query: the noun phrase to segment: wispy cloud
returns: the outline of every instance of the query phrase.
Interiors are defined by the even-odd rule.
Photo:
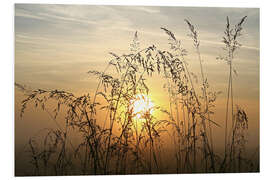
[[[50,72],[59,72],[57,73],[51,73],[49,77],[55,76],[55,80],[65,76],[67,72],[61,70],[69,63],[77,63],[76,69],[72,70],[74,76],[69,80],[75,83],[76,77],[83,71],[90,67],[101,67],[110,57],[106,54],[110,51],[122,52],[129,49],[128,46],[132,38],[135,31],[138,31],[142,46],[147,45],[157,44],[164,48],[168,47],[166,34],[159,27],[165,27],[173,31],[178,39],[182,40],[186,48],[192,52],[192,41],[187,37],[188,31],[184,19],[188,18],[195,24],[199,31],[200,40],[204,51],[202,56],[216,59],[210,55],[223,46],[222,39],[226,15],[230,16],[232,23],[236,23],[243,15],[248,15],[248,19],[244,26],[243,50],[253,50],[242,56],[250,62],[252,58],[256,57],[258,61],[259,41],[259,9],[225,8],[206,8],[184,7],[119,6],[55,5],[47,5],[15,4],[15,20],[16,62],[16,78],[26,77],[27,81],[38,82],[37,77],[31,76],[32,73],[44,72],[38,76],[46,79],[46,73],[42,68],[49,69],[52,68],[49,62],[55,65]],[[51,83],[54,83],[53,77],[50,79]],[[25,71],[28,67],[32,71]],[[42,67],[36,65],[42,63]],[[89,66],[85,67],[88,61]]]

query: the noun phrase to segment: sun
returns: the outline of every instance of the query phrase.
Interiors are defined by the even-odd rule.
[[[148,114],[153,114],[154,108],[154,104],[148,96],[144,94],[137,94],[130,102],[130,110],[131,110],[134,117],[138,119],[142,119],[145,114],[150,113]]]

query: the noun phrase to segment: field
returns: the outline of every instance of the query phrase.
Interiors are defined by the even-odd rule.
[[[154,41],[145,46],[144,34],[134,29],[130,40],[122,40],[127,44],[123,50],[117,49],[117,44],[103,50],[108,52],[101,66],[92,66],[89,60],[89,70],[81,72],[90,80],[75,79],[73,84],[67,80],[72,78],[73,69],[77,67],[75,61],[65,67],[66,60],[57,65],[48,61],[50,69],[59,68],[66,73],[66,79],[59,80],[51,78],[54,74],[47,74],[45,79],[23,75],[22,53],[34,51],[35,45],[31,48],[24,50],[19,41],[15,41],[15,145],[15,176],[78,175],[149,174],[194,173],[225,173],[260,172],[259,158],[259,49],[251,47],[245,38],[250,39],[245,26],[249,21],[249,14],[245,14],[233,21],[228,16],[224,16],[222,22],[223,30],[220,37],[214,41],[219,43],[214,45],[199,37],[208,31],[201,31],[191,18],[177,19],[179,23],[183,25],[185,34],[179,34],[162,25],[158,29],[163,35],[157,35]],[[95,51],[89,48],[87,56],[95,59]],[[19,14],[15,18],[15,27],[20,32],[19,18]],[[28,5],[16,5],[15,11],[18,12]],[[85,83],[73,92],[71,87],[76,87],[76,82]],[[245,60],[244,56],[250,53],[253,61]],[[28,84],[27,81],[36,78],[36,83]],[[41,53],[41,57],[51,56],[51,54]],[[52,83],[48,85],[48,79],[54,82],[55,88]],[[207,56],[207,52],[211,52],[211,56]],[[205,18],[203,23],[209,22]],[[42,63],[35,66],[42,67]],[[178,36],[186,38],[181,40]],[[81,23],[87,23],[79,19]],[[78,68],[77,72],[84,68]]]

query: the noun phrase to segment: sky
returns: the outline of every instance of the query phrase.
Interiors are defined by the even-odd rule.
[[[172,31],[188,51],[187,61],[194,72],[198,72],[198,66],[191,40],[187,35],[189,31],[183,19],[190,20],[198,28],[201,52],[206,74],[211,87],[217,91],[221,90],[223,93],[217,102],[217,117],[224,115],[225,89],[228,79],[228,67],[225,62],[216,60],[217,56],[224,54],[222,40],[227,15],[234,25],[244,16],[248,16],[244,25],[243,36],[239,39],[243,45],[236,55],[234,66],[238,76],[234,75],[234,94],[237,103],[244,106],[250,114],[251,131],[250,136],[251,146],[258,147],[259,129],[259,88],[260,34],[259,9],[253,8],[171,7],[145,6],[104,6],[82,5],[63,5],[15,4],[15,82],[34,88],[53,89],[61,89],[79,94],[90,92],[95,89],[97,81],[86,73],[90,70],[98,70],[102,71],[110,59],[109,51],[120,54],[129,52],[129,46],[136,31],[138,32],[141,47],[146,47],[153,44],[162,49],[168,48],[168,37],[159,27],[164,27]],[[22,99],[20,92],[15,91],[15,130],[17,142],[22,144],[33,133],[29,127],[43,127],[46,123],[38,123],[33,120],[41,115],[35,112],[33,117],[29,116],[23,121],[19,120],[18,115],[19,106]],[[153,89],[158,90],[154,94],[153,100],[160,101],[165,99],[161,94],[158,78],[152,82]],[[29,125],[28,129],[24,127],[25,123]],[[42,118],[44,122],[46,118]],[[222,125],[222,121],[218,122]]]
[[[259,9],[221,8],[157,7],[119,6],[55,5],[34,5],[16,4],[15,7],[15,78],[17,82],[30,84],[35,87],[42,85],[49,87],[54,87],[56,86],[68,88],[73,91],[79,90],[72,87],[67,87],[67,84],[72,84],[76,87],[81,87],[88,78],[85,73],[93,67],[103,67],[110,57],[108,53],[111,51],[117,53],[127,52],[134,33],[138,31],[139,37],[141,42],[141,46],[147,46],[153,44],[157,44],[163,47],[167,47],[167,39],[166,35],[159,27],[165,27],[175,33],[176,37],[182,40],[184,45],[192,52],[191,41],[187,36],[188,32],[184,19],[188,19],[194,23],[199,30],[202,48],[206,47],[204,53],[208,56],[218,56],[222,45],[221,41],[225,24],[226,15],[230,17],[232,22],[235,23],[241,18],[247,14],[248,20],[245,26],[243,41],[241,41],[244,46],[243,51],[249,51],[242,55],[244,59],[248,59],[248,64],[252,64],[255,60],[250,59],[258,58],[259,46]],[[212,48],[217,48],[218,53],[213,54]]]

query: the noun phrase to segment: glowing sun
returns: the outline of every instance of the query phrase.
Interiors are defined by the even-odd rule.
[[[139,119],[140,119],[147,113],[152,114],[154,109],[154,105],[150,98],[146,95],[142,94],[137,94],[130,102],[130,111],[131,109],[133,116]]]

